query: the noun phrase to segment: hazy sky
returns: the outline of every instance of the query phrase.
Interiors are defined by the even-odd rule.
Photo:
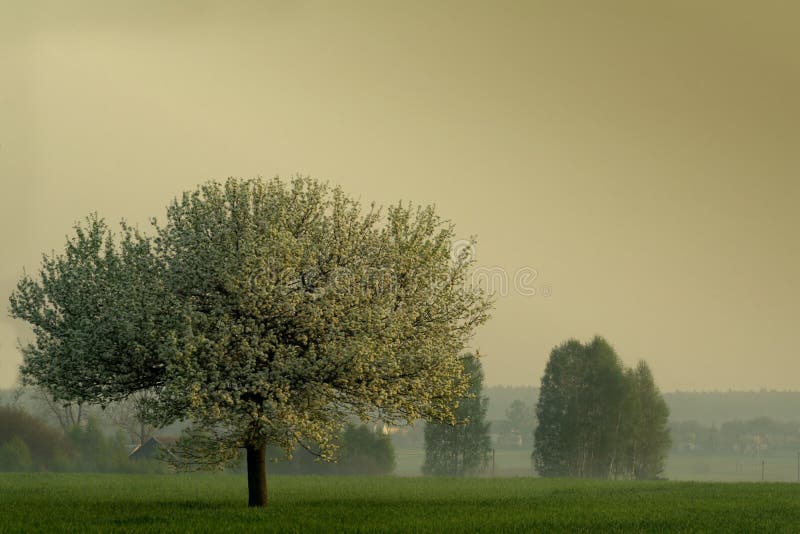
[[[800,388],[800,355],[795,335],[800,317],[800,242],[797,237],[800,158],[800,10],[794,2],[444,2],[58,2],[0,0],[0,292],[3,307],[22,269],[36,270],[40,252],[61,247],[73,222],[96,210],[113,222],[123,217],[136,223],[161,214],[171,197],[208,179],[302,173],[333,181],[364,200],[387,203],[402,199],[435,204],[464,237],[478,235],[477,264],[515,274],[521,269],[536,269],[535,296],[510,293],[498,298],[493,318],[477,335],[489,384],[538,384],[551,347],[569,337],[606,336],[627,363],[647,359],[662,389]],[[0,388],[12,385],[20,359],[14,340],[26,330],[3,316],[0,320]]]

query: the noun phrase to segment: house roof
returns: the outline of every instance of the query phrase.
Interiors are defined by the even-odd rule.
[[[176,445],[178,438],[170,436],[157,437],[153,436],[148,439],[145,443],[134,448],[129,455],[129,459],[133,460],[148,459],[156,458],[159,453],[166,454],[170,456],[174,456],[172,450]]]

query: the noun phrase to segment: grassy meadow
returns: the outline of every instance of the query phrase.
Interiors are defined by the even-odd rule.
[[[445,479],[400,477],[270,477],[270,508],[252,511],[246,507],[246,479],[242,476],[226,475],[1,474],[0,479],[0,532],[58,531],[104,532],[113,531],[181,532],[190,531],[256,531],[285,532],[344,531],[415,532],[647,531],[766,531],[795,532],[800,526],[800,485],[785,483],[736,483],[583,481],[518,478]]]

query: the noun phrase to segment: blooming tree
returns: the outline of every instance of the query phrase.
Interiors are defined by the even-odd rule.
[[[323,458],[332,456],[335,437],[349,414],[401,424],[422,418],[452,420],[454,407],[469,387],[458,357],[476,327],[487,319],[490,302],[484,292],[468,283],[471,254],[467,248],[452,258],[453,226],[439,218],[431,207],[392,206],[384,213],[373,206],[367,209],[340,191],[312,179],[296,177],[291,182],[229,179],[223,184],[212,182],[184,194],[169,206],[164,225],[155,224],[155,234],[151,239],[126,230],[121,250],[136,250],[127,263],[116,260],[123,255],[110,243],[101,255],[96,245],[89,256],[101,265],[76,270],[76,279],[89,279],[91,290],[84,297],[101,320],[117,328],[106,335],[116,352],[101,351],[90,341],[100,334],[87,324],[87,352],[77,352],[70,335],[54,336],[37,326],[27,308],[60,315],[48,297],[45,270],[40,281],[25,277],[12,299],[12,313],[35,324],[38,343],[26,351],[23,375],[75,398],[99,401],[145,388],[156,393],[150,416],[162,423],[182,417],[193,423],[182,442],[184,460],[197,467],[214,466],[234,459],[240,449],[246,449],[250,506],[264,506],[267,500],[265,454],[267,442],[281,445],[288,453],[299,445],[318,448]],[[102,287],[94,282],[108,258],[132,268]],[[139,365],[142,380],[122,383],[111,370]],[[101,307],[106,290],[129,309]],[[105,357],[109,364],[87,372]],[[78,368],[78,380],[69,375],[70,368]],[[141,306],[129,294],[141,296]],[[143,329],[131,335],[133,326]]]
[[[23,275],[10,298],[10,314],[32,325],[35,340],[23,347],[24,362],[20,370],[24,382],[41,387],[51,395],[54,402],[108,404],[128,397],[133,393],[161,387],[165,380],[166,363],[174,358],[176,347],[174,337],[180,317],[176,302],[166,290],[159,276],[158,260],[150,248],[151,241],[123,223],[121,238],[116,239],[102,219],[93,214],[81,225],[76,225],[74,236],[68,239],[63,255],[44,255],[38,276]]]

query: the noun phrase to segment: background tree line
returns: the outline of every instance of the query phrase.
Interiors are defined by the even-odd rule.
[[[131,460],[130,454],[135,444],[130,442],[123,426],[114,427],[108,420],[110,414],[96,414],[96,410],[87,409],[85,418],[76,419],[69,425],[55,426],[29,413],[20,407],[0,406],[0,471],[113,472],[136,473],[165,473],[170,471],[170,465],[158,454],[150,458]],[[318,455],[303,448],[297,448],[291,458],[286,458],[283,450],[274,446],[267,447],[269,459],[274,462],[272,470],[280,474],[347,474],[374,475],[391,473],[395,466],[395,454],[390,437],[379,428],[371,428],[366,425],[348,424],[337,438],[338,452],[334,462],[319,461]],[[232,467],[232,471],[241,471],[242,465]],[[66,412],[71,407],[60,407]]]
[[[733,421],[748,421],[763,417],[767,417],[775,421],[789,422],[798,420],[800,412],[800,391],[753,390],[755,391],[683,391],[661,392],[670,410],[670,421],[674,423],[694,421],[706,427],[714,425],[718,427],[724,422]],[[492,423],[492,434],[501,434],[503,428],[511,424],[506,412],[517,401],[529,408],[535,407],[539,396],[539,388],[532,386],[518,386],[497,385],[485,387],[484,393],[489,399],[487,417]],[[519,447],[518,440],[507,440],[508,446]],[[533,425],[529,425],[532,440]]]
[[[761,456],[779,451],[795,453],[800,447],[800,423],[778,421],[764,416],[752,419],[727,421],[718,426],[717,424],[706,425],[693,420],[669,423],[673,442],[673,453],[733,453],[745,456]]]
[[[77,471],[142,473],[167,472],[166,464],[155,461],[129,461],[130,446],[123,431],[110,434],[103,430],[103,426],[97,418],[92,416],[65,429],[53,427],[40,419],[18,408],[0,405],[0,471]]]

